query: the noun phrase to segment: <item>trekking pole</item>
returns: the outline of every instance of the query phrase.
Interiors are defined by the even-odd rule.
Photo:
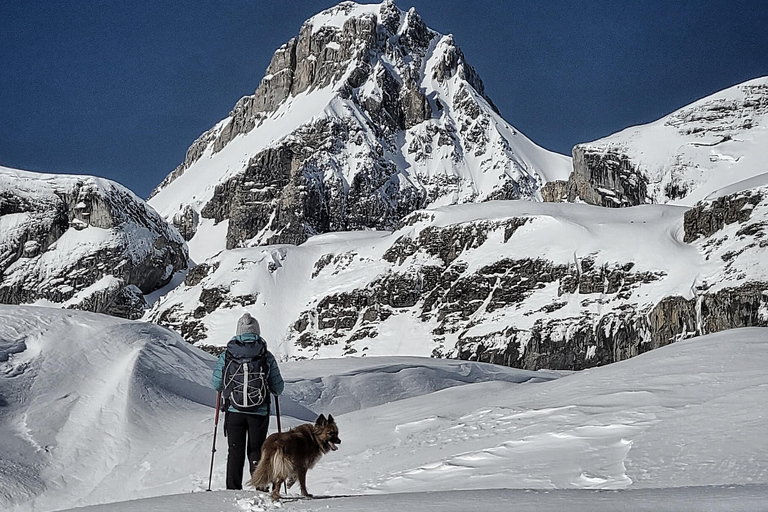
[[[278,433],[281,433],[281,420],[279,402],[278,395],[274,395],[275,404],[276,416]]]
[[[281,420],[279,404],[279,399],[277,394],[274,395],[275,404],[275,408],[277,424],[278,433],[281,433],[282,429],[281,428]],[[284,490],[286,497],[288,493],[287,482],[284,482]]]
[[[212,475],[214,464],[214,456],[216,451],[215,447],[216,443],[216,438],[220,407],[221,399],[221,390],[217,394],[216,404],[215,421],[212,450],[210,470],[209,477],[209,482],[208,487],[205,491],[211,491],[211,487]]]

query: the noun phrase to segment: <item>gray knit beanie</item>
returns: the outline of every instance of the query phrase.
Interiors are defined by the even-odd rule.
[[[255,334],[260,336],[260,326],[257,320],[250,315],[249,313],[245,313],[238,321],[236,335],[240,335],[244,334],[249,333]]]

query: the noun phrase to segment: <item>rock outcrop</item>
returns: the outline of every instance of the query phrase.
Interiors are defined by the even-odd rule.
[[[567,201],[580,200],[592,204],[610,207],[630,206],[649,203],[671,203],[691,206],[726,184],[741,181],[766,172],[768,156],[768,76],[749,81],[719,92],[678,110],[659,120],[645,125],[632,127],[594,142],[576,145],[573,150],[573,171],[568,182]]]
[[[48,303],[135,319],[142,316],[147,305],[142,295],[164,286],[175,272],[186,268],[187,256],[185,244],[179,234],[145,203],[125,188],[107,180],[84,176],[48,175],[0,168],[0,303],[11,304]]]
[[[590,204],[606,207],[623,207],[644,204],[651,202],[648,196],[648,179],[619,148],[612,148],[606,151],[598,150],[586,145],[577,145],[573,150],[573,172],[568,182],[565,195],[570,203],[580,200]]]

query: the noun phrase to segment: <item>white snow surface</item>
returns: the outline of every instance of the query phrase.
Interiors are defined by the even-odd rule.
[[[723,195],[754,186],[747,181],[760,175],[758,184],[765,184],[765,174],[768,170],[768,77],[760,77],[734,86],[701,99],[651,123],[627,128],[622,131],[584,145],[593,151],[600,152],[614,150],[626,155],[630,160],[648,179],[648,196],[654,203],[669,203],[691,206],[705,198]],[[670,197],[667,190],[670,185],[687,190],[683,197]],[[733,190],[732,184],[743,181],[741,189]]]
[[[41,173],[0,166],[0,185],[15,188],[32,196],[39,196],[49,195],[57,191],[66,191],[75,188],[75,184],[84,182],[104,195],[115,189],[119,189],[121,192],[129,194],[138,202],[143,202],[140,198],[121,185],[107,179],[84,175],[50,174]],[[75,208],[81,208],[85,203],[78,203]]]
[[[366,14],[377,16],[382,5],[378,3],[366,4],[360,4],[350,1],[340,3],[340,4],[315,15],[305,22],[305,24],[311,24],[314,33],[326,27],[341,28],[350,19],[359,17]]]
[[[45,511],[92,505],[88,510],[123,512],[138,510],[188,511],[332,510],[412,509],[435,510],[764,510],[768,499],[768,438],[765,420],[768,409],[768,328],[746,328],[685,340],[612,365],[575,373],[531,372],[474,363],[416,358],[353,358],[280,363],[288,385],[281,401],[284,425],[290,427],[320,412],[333,412],[340,427],[341,449],[326,455],[308,475],[308,487],[318,498],[273,504],[256,490],[224,491],[225,439],[219,434],[211,494],[206,492],[213,434],[214,391],[207,388],[214,358],[183,342],[177,335],[154,325],[81,312],[23,306],[0,306],[0,507],[10,511]]]

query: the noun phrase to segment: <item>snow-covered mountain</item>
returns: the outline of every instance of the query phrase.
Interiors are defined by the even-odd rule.
[[[150,202],[185,234],[195,266],[181,285],[157,302],[148,318],[179,331],[187,340],[212,347],[226,342],[236,319],[246,309],[258,316],[283,355],[297,358],[368,354],[438,355],[477,359],[527,368],[582,368],[621,360],[683,338],[743,326],[768,324],[768,270],[764,264],[768,158],[768,78],[756,79],[707,97],[662,119],[574,149],[573,171],[565,182],[570,160],[537,147],[499,118],[478,77],[452,39],[430,30],[413,9],[403,13],[391,2],[364,6],[347,1],[307,20],[296,37],[278,50],[255,94],[242,99],[230,115],[194,143],[185,162],[160,184]],[[510,199],[558,200],[564,198],[607,206],[659,203],[680,204],[621,212],[575,204],[559,205],[502,201]]]
[[[768,172],[768,77],[761,77],[729,88],[695,102],[649,124],[632,127],[594,142],[577,145],[573,150],[573,173],[569,179],[567,195],[571,201],[578,199],[594,204],[611,207],[653,203],[670,203],[691,206],[718,190],[740,181]]]
[[[180,331],[188,340],[204,345],[222,345],[230,338],[237,319],[246,309],[260,319],[265,336],[279,345],[274,349],[286,357],[323,357],[349,355],[440,355],[482,360],[531,369],[546,368],[578,369],[618,361],[684,338],[737,327],[768,324],[768,246],[765,238],[768,215],[768,173],[744,191],[730,193],[692,208],[667,205],[651,205],[617,210],[588,205],[506,201],[443,207],[411,213],[394,233],[358,232],[316,236],[300,246],[278,245],[225,251],[190,270],[185,282],[156,303],[149,318]]]
[[[132,318],[142,317],[146,304],[143,295],[166,285],[174,272],[187,268],[187,249],[179,233],[142,200],[119,184],[96,177],[41,174],[0,167],[0,303],[42,303]]]
[[[89,313],[36,307],[0,306],[0,508],[14,512],[62,510],[77,506],[105,504],[89,511],[188,510],[216,511],[311,510],[383,510],[395,505],[402,510],[503,510],[513,504],[518,510],[763,510],[768,494],[768,438],[765,434],[768,329],[741,329],[683,341],[617,364],[575,373],[531,372],[476,363],[415,358],[348,358],[280,363],[287,387],[280,401],[284,428],[306,421],[319,412],[333,413],[341,428],[341,449],[325,456],[308,475],[309,489],[322,499],[271,505],[266,495],[252,490],[205,493],[210,463],[215,394],[208,386],[213,357],[184,343],[176,334],[154,325]],[[212,489],[224,488],[225,437],[219,435]],[[166,495],[153,501],[114,502]],[[337,500],[322,497],[339,495],[361,495]]]
[[[180,285],[155,292],[148,319],[177,330],[187,341],[218,348],[231,336],[236,319],[246,310],[257,316],[281,355],[294,358],[351,355],[430,355],[469,358],[526,368],[583,368],[618,361],[680,339],[742,326],[768,325],[768,275],[765,234],[768,223],[768,173],[758,173],[764,166],[768,78],[753,80],[701,100],[662,119],[575,149],[574,172],[564,181],[568,159],[540,149],[504,122],[483,92],[482,83],[451,38],[429,30],[414,10],[400,12],[391,1],[369,6],[346,2],[307,20],[297,36],[277,51],[256,93],[241,100],[230,115],[194,143],[185,162],[159,186],[150,202],[182,230],[196,264]],[[42,301],[136,318],[143,312],[143,295],[169,281],[174,271],[185,268],[186,255],[181,236],[151,209],[121,187],[94,179],[34,176],[9,169],[3,175],[3,252],[1,289],[5,302],[30,303]],[[590,190],[613,206],[646,202],[683,202],[683,206],[651,205],[622,211],[587,205],[542,203],[578,191],[572,200],[592,198]],[[666,190],[686,190],[674,201]]]
[[[160,213],[175,224],[190,242],[191,259],[199,262],[223,249],[270,243],[302,243],[311,235],[329,232],[366,229],[390,230],[409,212],[426,207],[500,199],[540,199],[540,187],[549,180],[566,180],[571,168],[570,159],[538,147],[501,118],[484,91],[482,82],[450,35],[442,35],[428,28],[413,8],[403,13],[390,0],[377,5],[344,2],[305,21],[298,35],[277,50],[254,95],[242,97],[228,117],[203,134],[188,150],[185,161],[156,188],[149,202]]]
[[[0,301],[35,305],[0,305],[0,508],[18,512],[47,511],[100,504],[91,511],[186,510],[497,510],[637,510],[764,510],[768,492],[768,437],[765,429],[768,335],[768,78],[752,80],[694,103],[656,122],[575,147],[572,161],[535,145],[501,118],[453,39],[429,29],[413,9],[403,12],[389,1],[369,6],[346,1],[309,19],[276,54],[256,91],[191,146],[184,162],[155,189],[149,205],[115,182],[84,176],[43,175],[0,167]],[[274,505],[256,491],[200,493],[208,484],[215,393],[208,387],[215,358],[197,347],[218,351],[234,333],[237,319],[245,310],[255,315],[288,383],[280,404],[285,428],[332,412],[341,426],[342,449],[326,456],[308,476],[315,494],[355,496]],[[223,488],[226,456],[221,436],[212,487]],[[140,323],[150,291],[152,307]]]

